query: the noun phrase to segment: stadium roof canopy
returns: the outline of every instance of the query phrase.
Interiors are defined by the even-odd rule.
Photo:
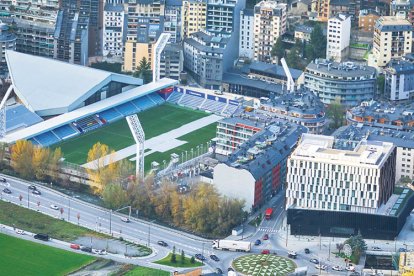
[[[117,74],[105,71],[68,63],[52,59],[25,54],[8,50],[5,55],[10,75],[14,88],[15,93],[29,110],[36,113],[41,116],[57,115],[74,110],[82,106],[83,102],[100,89],[112,81],[118,82],[129,85],[142,85],[142,80],[127,75]]]

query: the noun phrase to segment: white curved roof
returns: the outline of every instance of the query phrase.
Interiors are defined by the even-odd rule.
[[[39,114],[48,113],[47,115],[54,115],[59,114],[73,110],[79,107],[81,103],[103,86],[111,81],[115,81],[132,85],[141,85],[143,80],[128,76],[68,63],[52,59],[25,54],[13,51],[6,51],[6,59],[10,75],[14,88],[15,93],[30,110]]]

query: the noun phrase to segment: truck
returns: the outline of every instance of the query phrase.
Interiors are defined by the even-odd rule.
[[[271,208],[267,208],[265,212],[265,218],[266,220],[270,220],[273,212],[273,209]]]
[[[212,248],[218,250],[232,251],[241,252],[250,252],[251,248],[251,243],[246,241],[223,240],[222,240],[214,240],[213,243]]]

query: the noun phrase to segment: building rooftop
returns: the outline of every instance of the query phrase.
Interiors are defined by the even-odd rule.
[[[229,41],[229,37],[212,34],[206,31],[197,31],[199,32],[192,33],[189,37],[184,40],[184,42],[204,52],[209,53],[214,53],[223,54],[224,50],[227,45]]]
[[[366,16],[371,15],[380,16],[380,14],[376,11],[372,9],[362,9],[364,10],[360,10],[360,12],[359,16]]]
[[[388,72],[392,74],[411,73],[413,73],[414,71],[414,63],[407,60],[396,59],[392,59],[389,63],[385,69]]]
[[[252,9],[244,9],[243,12],[245,16],[254,16],[254,10]]]
[[[227,157],[226,164],[236,168],[249,170],[257,180],[277,164],[287,158],[296,144],[300,136],[307,131],[305,127],[290,123],[286,121],[280,120],[273,123],[267,126],[261,131],[252,136],[250,140],[240,146],[241,147]]]
[[[334,20],[344,21],[351,17],[350,15],[341,13],[339,13],[329,18],[329,20],[336,19]],[[341,0],[340,2],[344,4],[340,5],[342,6],[347,5],[342,2],[346,2]],[[332,2],[330,2],[330,5],[332,5]]]
[[[322,59],[317,59],[312,62],[306,67],[305,72],[313,71],[314,72],[318,72],[322,74],[321,77],[331,78],[331,76],[337,77],[346,78],[352,77],[360,79],[361,77],[365,77],[371,79],[375,78],[376,70],[374,67],[363,65],[358,64],[351,62],[338,63]]]
[[[310,26],[303,25],[299,25],[295,27],[295,32],[301,32],[310,34],[312,33],[314,28]]]
[[[399,17],[393,16],[381,16],[377,21],[374,27],[378,29],[382,32],[403,31],[412,31],[412,27],[411,23],[407,20]]]
[[[348,0],[331,0],[329,3],[330,6],[350,6],[350,1]]]
[[[248,78],[248,77],[239,73],[232,73],[228,72],[230,73],[224,73],[222,79],[223,83],[237,84],[240,85],[252,87],[259,89],[277,93],[282,93],[283,91],[283,85],[279,84],[268,82],[261,80]]]
[[[303,134],[300,143],[292,154],[290,158],[308,159],[313,160],[324,161],[337,164],[356,166],[370,166],[381,167],[385,162],[394,149],[394,145],[389,142],[374,141],[362,140],[357,142],[353,148],[349,147],[343,148],[341,144],[336,141],[334,136],[329,136],[309,134]]]
[[[243,65],[242,72],[247,73],[253,73],[262,74],[271,77],[279,78],[281,77],[287,79],[286,73],[285,72],[282,66],[275,64],[268,63],[257,61],[255,61],[250,64]],[[296,80],[302,75],[303,71],[297,69],[289,68],[289,70],[291,74],[293,79]]]
[[[105,11],[116,12],[123,12],[124,10],[124,8],[122,4],[106,4],[104,8]]]

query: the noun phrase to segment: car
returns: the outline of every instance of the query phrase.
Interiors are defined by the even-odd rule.
[[[228,268],[228,272],[232,271],[233,273],[234,271],[234,269],[230,267]]]
[[[92,249],[92,253],[100,255],[106,255],[107,253],[105,249],[100,250],[102,249]]]
[[[221,274],[219,275],[223,274],[223,272],[220,268],[216,268],[216,274]]]
[[[79,250],[80,249],[80,245],[78,244],[71,244],[70,247],[72,249]]]
[[[348,271],[353,271],[351,272],[355,271],[355,267],[352,265],[348,265],[345,269]]]
[[[92,248],[87,246],[82,246],[81,245],[80,250],[85,252],[92,253]]]
[[[266,233],[263,237],[263,240],[268,240],[269,239],[269,235],[267,234]]]
[[[310,250],[307,248],[304,249],[305,254],[310,254]]]
[[[10,189],[6,188],[5,189],[4,187],[3,192],[7,194],[11,194],[12,193]]]
[[[360,273],[358,272],[353,272],[348,275],[350,276],[360,276]]]
[[[373,246],[371,249],[374,251],[382,251],[382,249],[376,246]]]
[[[326,270],[327,268],[327,266],[322,264],[317,264],[316,263],[315,268],[321,270]]]
[[[33,238],[44,241],[49,241],[50,238],[49,237],[47,234],[39,233],[33,236],[35,237]]]
[[[41,192],[40,191],[36,189],[37,190],[33,190],[32,193],[36,195],[41,195]]]
[[[27,189],[33,190],[37,190],[36,186],[35,185],[31,185],[27,187],[29,188]]]
[[[319,261],[316,259],[310,259],[310,262],[315,264],[319,264]]]
[[[24,235],[26,233],[24,231],[20,229],[16,229],[15,232],[15,233],[20,235]]]
[[[257,239],[254,244],[256,245],[260,245],[261,244],[261,240],[259,239]]]
[[[408,251],[404,248],[400,248],[399,247],[398,252],[406,252]]]
[[[168,245],[166,242],[162,241],[158,241],[157,244],[164,247],[167,247]]]
[[[210,258],[215,261],[218,262],[221,260],[215,255],[213,254],[209,256],[211,257]]]
[[[195,254],[195,258],[201,261],[207,260],[206,259],[203,255],[198,253],[199,254]]]
[[[130,223],[131,222],[129,218],[125,217],[121,217],[121,221],[125,222],[126,223]]]
[[[6,183],[7,182],[6,178],[0,177],[0,182]]]
[[[261,251],[261,254],[266,254],[264,255],[270,254],[270,250],[266,249],[265,249]]]
[[[54,210],[59,210],[59,207],[57,205],[52,204],[51,203],[50,208]]]
[[[289,251],[288,253],[288,257],[294,259],[298,258],[297,257],[297,253],[293,251]]]
[[[344,269],[342,267],[338,266],[334,266],[333,265],[332,270],[337,271],[343,271]]]

